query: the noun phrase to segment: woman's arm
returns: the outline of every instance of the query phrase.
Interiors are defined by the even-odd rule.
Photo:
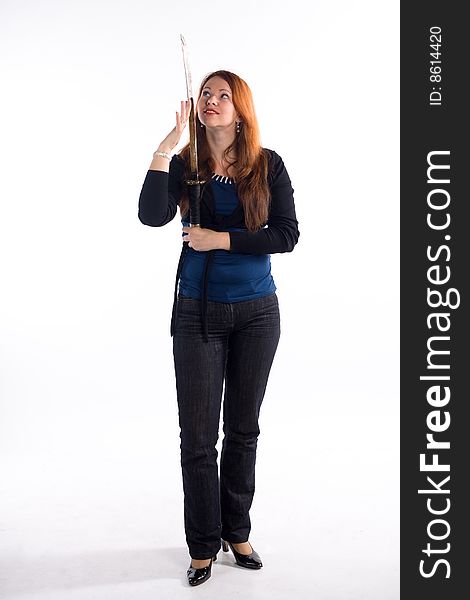
[[[271,150],[274,162],[271,183],[271,203],[267,227],[256,232],[230,231],[230,251],[236,253],[267,254],[291,252],[296,244],[300,235],[296,215],[293,195],[294,191],[288,174],[281,157]]]
[[[154,155],[142,187],[139,199],[138,217],[143,224],[155,227],[163,226],[173,219],[180,201],[181,193],[181,179],[184,163],[182,159],[175,155],[169,160],[169,155],[179,142],[189,117],[190,101],[181,101],[181,114],[176,111],[176,125],[161,143]]]
[[[139,198],[139,206],[138,215],[139,219],[143,224],[154,227],[159,227],[167,224],[175,217],[182,192],[182,186],[181,182],[184,163],[177,155],[173,156],[169,165],[169,172],[149,169],[145,178]],[[161,160],[168,160],[160,156]]]

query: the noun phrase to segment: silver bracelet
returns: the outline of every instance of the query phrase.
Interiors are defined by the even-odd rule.
[[[155,150],[154,155],[161,156],[168,159],[170,162],[172,158],[172,157],[169,153],[161,151],[156,151]]]

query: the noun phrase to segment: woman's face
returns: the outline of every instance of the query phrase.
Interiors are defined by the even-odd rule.
[[[197,104],[197,109],[199,120],[208,128],[224,128],[229,127],[235,129],[235,122],[238,116],[232,101],[232,92],[228,83],[218,75],[208,80],[203,88]]]

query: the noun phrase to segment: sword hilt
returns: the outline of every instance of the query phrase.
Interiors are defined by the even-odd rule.
[[[201,184],[206,182],[196,179],[192,179],[186,181],[188,188],[189,203],[190,221],[190,227],[201,227],[200,220],[200,204]]]

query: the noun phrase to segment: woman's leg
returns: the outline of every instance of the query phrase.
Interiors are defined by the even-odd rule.
[[[176,329],[173,338],[173,347],[180,431],[181,462],[184,494],[184,519],[186,539],[191,557],[195,559],[207,559],[215,555],[221,547],[221,526],[219,484],[216,444],[218,440],[221,401],[226,360],[229,323],[225,312],[228,308],[221,304],[209,302],[207,312],[209,332],[209,342],[204,342],[200,317],[200,301],[187,298],[178,299],[178,316]]]
[[[224,420],[223,429],[225,435],[222,447],[220,466],[220,478],[222,538],[233,543],[247,542],[251,527],[249,512],[253,499],[255,488],[255,469],[257,440],[259,433],[258,419],[261,405],[266,389],[268,378],[280,337],[280,316],[277,295],[273,294],[259,299],[233,304],[235,327],[229,338],[228,355],[226,374],[223,416]]]

